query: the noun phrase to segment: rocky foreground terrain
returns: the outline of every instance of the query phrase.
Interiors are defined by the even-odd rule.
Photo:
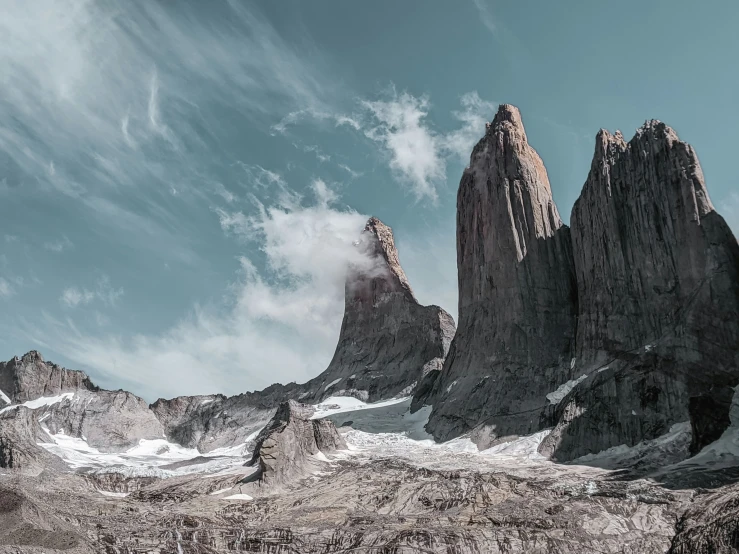
[[[648,121],[628,143],[620,133],[598,132],[592,168],[566,227],[561,220],[543,162],[529,142],[518,109],[503,104],[474,149],[458,193],[459,327],[441,307],[419,305],[401,265],[390,228],[372,217],[355,244],[362,261],[348,271],[344,318],[335,355],[325,372],[306,383],[275,384],[265,390],[232,396],[212,395],[160,399],[150,405],[130,392],[100,390],[84,373],[60,368],[34,351],[0,365],[0,553],[178,553],[255,552],[276,553],[739,553],[739,248],[735,237],[711,204],[696,153],[662,122]]]

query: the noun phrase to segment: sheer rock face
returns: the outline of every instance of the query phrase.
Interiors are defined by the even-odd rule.
[[[182,397],[171,400],[159,400],[150,406],[163,423],[169,439],[188,447],[196,447],[204,452],[226,446],[233,446],[243,443],[257,432],[271,419],[279,405],[288,400],[316,403],[331,396],[351,396],[370,402],[411,394],[428,373],[441,369],[455,331],[454,321],[448,313],[436,306],[421,306],[416,300],[406,276],[400,264],[391,229],[376,218],[370,218],[355,246],[360,250],[362,262],[350,268],[345,285],[345,310],[337,348],[327,370],[304,384],[273,385],[264,390],[234,396]]]
[[[259,479],[263,484],[274,485],[287,484],[300,478],[315,468],[315,456],[320,453],[327,453],[348,448],[331,421],[325,420],[310,420],[314,408],[291,400],[281,404],[269,424],[260,432],[252,459],[251,464],[259,464]]]
[[[410,395],[428,372],[442,367],[455,331],[454,321],[449,314],[437,306],[422,306],[417,301],[400,264],[391,229],[376,218],[370,218],[356,246],[362,251],[367,262],[361,267],[352,267],[347,278],[345,293],[345,311],[336,351],[327,369],[320,375],[305,385],[309,393],[300,400],[319,401],[331,395],[349,395],[371,402],[400,395]]]
[[[8,361],[0,364],[0,390],[9,397],[12,403],[20,403],[46,396],[56,396],[62,393],[78,390],[97,390],[84,372],[66,369],[50,362],[46,362],[38,351],[31,351],[21,357],[16,357]],[[4,402],[0,400],[0,406]]]
[[[446,439],[477,427],[478,444],[504,435],[531,433],[539,429],[542,413],[548,404],[546,395],[570,379],[575,327],[576,300],[569,228],[563,225],[553,200],[546,170],[538,154],[528,143],[518,108],[503,104],[482,140],[475,147],[460,184],[457,202],[457,238],[459,293],[459,327],[444,367],[426,401],[435,405],[427,428],[438,439]]]
[[[727,224],[712,208],[696,153],[672,129],[657,121],[649,121],[626,143],[620,133],[599,132],[592,168],[570,219],[579,301],[575,374],[587,376],[558,407],[560,422],[543,448],[561,461],[623,444],[630,445],[664,434],[674,423],[691,420],[696,436],[691,450],[700,449],[727,426],[732,387],[739,382],[739,246]],[[707,407],[717,412],[707,421],[704,412]]]

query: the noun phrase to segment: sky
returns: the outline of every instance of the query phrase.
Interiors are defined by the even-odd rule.
[[[233,393],[260,389],[274,382],[304,381],[323,371],[332,357],[341,324],[345,270],[357,254],[352,246],[370,215],[393,227],[402,264],[421,304],[438,304],[456,317],[455,211],[457,186],[472,149],[500,102],[520,107],[529,140],[543,158],[560,212],[565,222],[588,174],[598,129],[621,130],[627,138],[647,119],[662,119],[697,149],[714,206],[739,232],[739,191],[735,168],[739,43],[739,4],[731,0],[513,1],[491,0],[377,0],[365,3],[336,1],[152,0],[0,0],[0,307],[0,360],[38,349],[46,359],[87,372],[101,387],[129,389],[149,400],[186,394]]]

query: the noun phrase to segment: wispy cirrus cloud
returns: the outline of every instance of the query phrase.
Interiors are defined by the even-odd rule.
[[[124,293],[123,288],[115,288],[111,285],[109,276],[102,275],[97,281],[94,288],[92,290],[85,288],[69,287],[64,290],[59,300],[64,305],[71,308],[82,306],[98,301],[108,306],[114,306]]]
[[[71,248],[74,246],[71,240],[68,237],[64,236],[62,238],[50,241],[44,243],[44,248],[52,252],[59,253],[63,252]]]

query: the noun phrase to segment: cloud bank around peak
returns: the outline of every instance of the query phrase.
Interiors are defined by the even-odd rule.
[[[256,246],[265,259],[260,267],[248,256],[239,257],[239,271],[219,305],[194,306],[186,316],[162,333],[151,336],[100,335],[70,320],[61,320],[45,313],[43,325],[25,324],[25,333],[84,368],[91,368],[102,383],[126,380],[129,387],[152,400],[158,396],[261,389],[274,382],[305,381],[325,369],[334,350],[342,318],[345,281],[349,264],[369,266],[373,265],[354,245],[368,218],[352,209],[337,206],[338,196],[324,181],[316,180],[311,187],[313,198],[305,199],[296,194],[281,195],[270,205],[261,204],[254,214],[220,211],[218,215],[223,231],[242,242],[243,246]],[[112,290],[103,283],[95,290],[74,288],[65,291],[61,300],[71,306],[79,306],[98,300],[115,300],[102,295]]]

